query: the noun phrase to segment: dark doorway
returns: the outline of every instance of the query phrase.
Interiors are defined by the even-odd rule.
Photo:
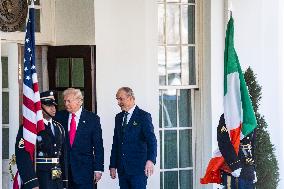
[[[96,112],[96,96],[95,91],[96,87],[95,74],[95,46],[50,46],[48,49],[48,64],[49,86],[50,90],[56,90],[56,98],[58,101],[58,108],[59,110],[63,108],[63,99],[62,94],[64,90],[70,87],[77,88],[81,90],[84,96],[84,108],[90,111]]]

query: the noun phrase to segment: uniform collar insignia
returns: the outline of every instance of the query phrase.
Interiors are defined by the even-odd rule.
[[[222,126],[221,131],[221,133],[226,132],[227,132],[227,128],[224,126]]]
[[[25,147],[24,144],[24,140],[25,139],[21,138],[18,145],[18,149],[19,147],[20,149]]]

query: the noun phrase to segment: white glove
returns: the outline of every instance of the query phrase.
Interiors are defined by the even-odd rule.
[[[254,171],[254,178],[253,183],[256,183],[257,182],[257,178],[256,171]]]
[[[233,175],[231,176],[238,177],[239,177],[241,172],[242,168],[239,168],[237,169],[231,173]]]

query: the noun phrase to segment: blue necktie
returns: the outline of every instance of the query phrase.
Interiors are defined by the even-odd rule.
[[[129,113],[125,111],[124,114],[122,126],[125,127],[127,126],[127,117]]]
[[[129,113],[125,111],[124,114],[122,125],[122,137],[124,141],[125,132],[127,125],[127,116]]]

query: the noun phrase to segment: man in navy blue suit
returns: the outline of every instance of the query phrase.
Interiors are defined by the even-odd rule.
[[[65,110],[58,112],[56,116],[58,120],[62,124],[65,129],[67,134],[66,141],[67,145],[69,182],[69,188],[74,189],[92,189],[94,184],[100,180],[104,169],[104,152],[102,136],[102,132],[99,118],[97,115],[82,108],[83,98],[81,91],[79,89],[69,88],[63,92]]]
[[[122,111],[115,116],[115,126],[110,161],[110,175],[112,179],[116,179],[116,171],[117,169],[119,180],[120,189],[146,189],[147,182],[147,178],[153,174],[154,166],[156,162],[157,150],[157,141],[154,132],[151,115],[147,112],[139,108],[135,103],[135,97],[131,88],[127,87],[122,87],[117,91],[116,98]]]

